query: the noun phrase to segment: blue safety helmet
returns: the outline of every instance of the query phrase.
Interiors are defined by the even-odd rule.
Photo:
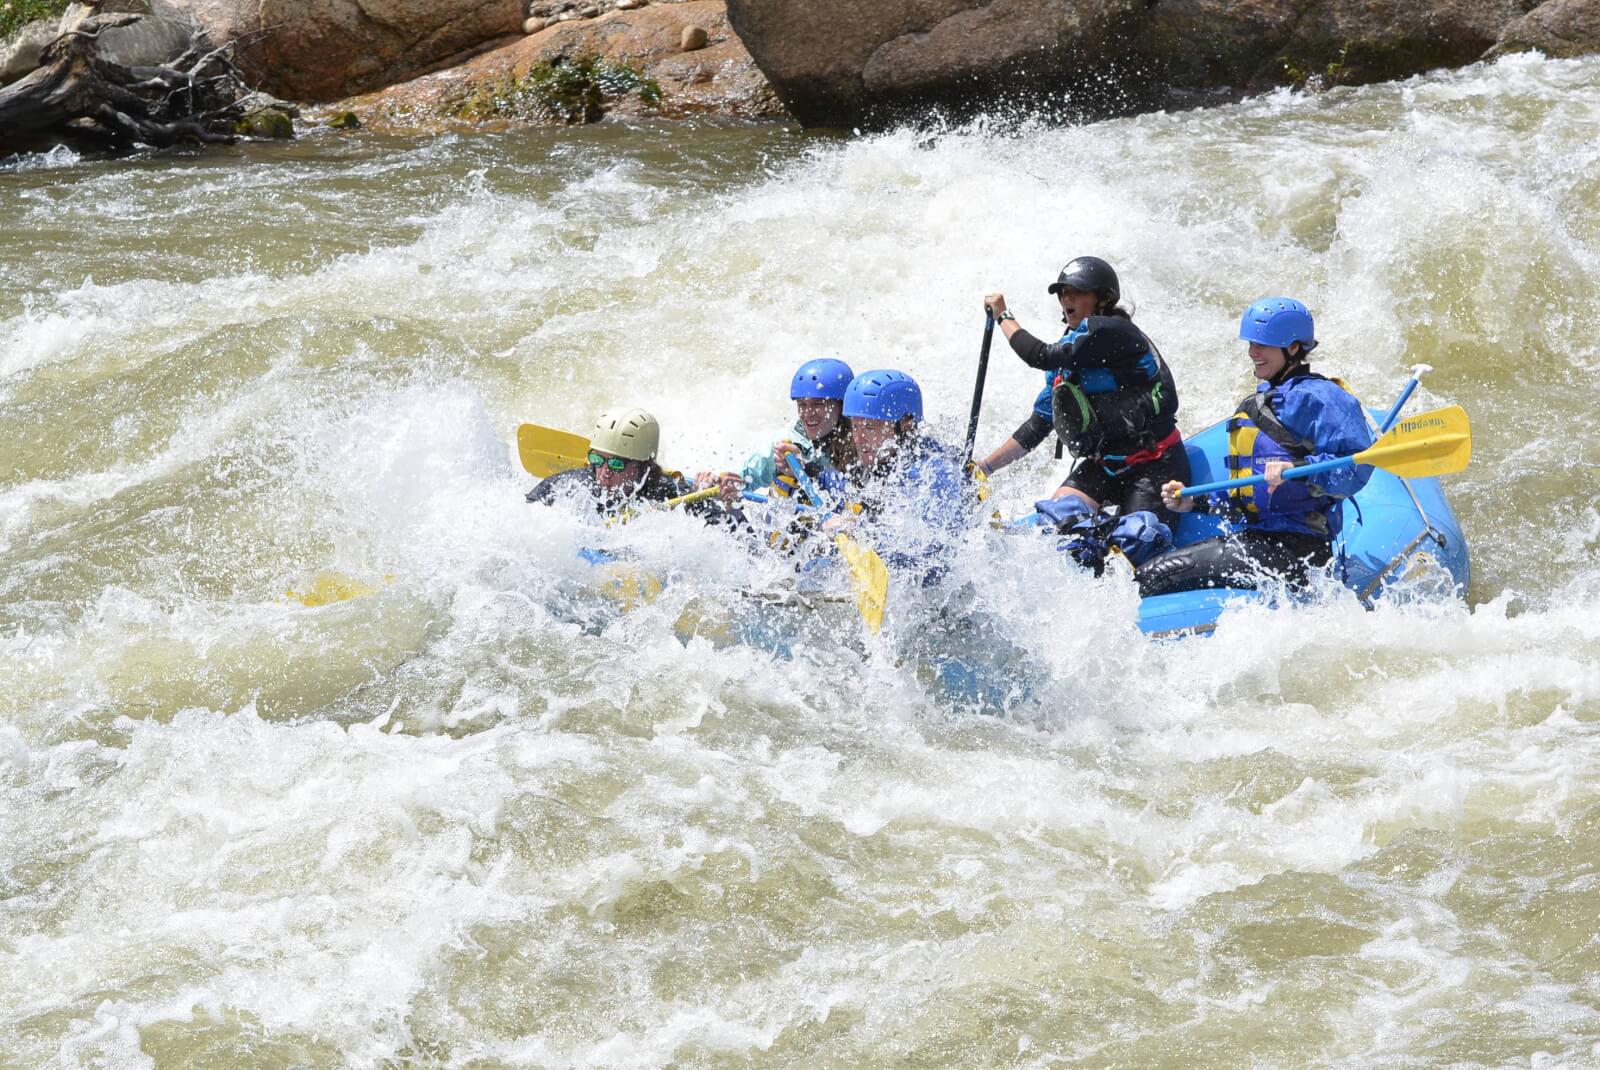
[[[790,398],[796,400],[806,398],[842,400],[854,376],[852,369],[840,359],[821,358],[805,362],[795,373],[792,380]]]
[[[1304,304],[1294,299],[1279,297],[1258,299],[1246,309],[1240,321],[1239,339],[1284,349],[1296,342],[1302,343],[1302,353],[1308,353],[1317,345],[1312,315]]]
[[[864,372],[854,377],[845,393],[843,415],[847,417],[894,421],[909,415],[920,421],[923,413],[921,390],[915,380],[903,372],[889,368]]]

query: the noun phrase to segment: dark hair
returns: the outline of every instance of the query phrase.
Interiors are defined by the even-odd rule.
[[[1100,307],[1096,310],[1096,315],[1116,317],[1132,321],[1132,312],[1119,303],[1108,304],[1102,300]]]
[[[837,424],[819,443],[835,468],[842,472],[857,464],[859,459],[851,434],[852,426],[850,418],[841,415]]]

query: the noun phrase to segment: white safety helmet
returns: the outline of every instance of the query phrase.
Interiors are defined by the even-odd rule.
[[[641,407],[603,412],[598,418],[590,436],[590,448],[635,461],[653,461],[659,448],[660,430],[657,420]]]

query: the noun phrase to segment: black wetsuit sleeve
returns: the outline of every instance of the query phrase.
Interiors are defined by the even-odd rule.
[[[1021,328],[1012,334],[1010,343],[1014,351],[1027,365],[1041,370],[1079,372],[1100,367],[1119,374],[1131,372],[1152,349],[1150,342],[1131,321],[1115,316],[1094,316],[1086,321],[1087,329],[1068,341],[1045,343]]]
[[[542,480],[526,494],[526,501],[531,503],[550,504],[558,493],[585,480],[592,479],[588,471],[580,468],[557,473]]]
[[[1030,452],[1042,443],[1053,430],[1053,422],[1035,411],[1030,413],[1029,418],[1015,430],[1012,436],[1025,450]]]
[[[1042,370],[1058,370],[1070,367],[1070,357],[1073,347],[1072,343],[1046,343],[1020,328],[1008,339],[1013,350],[1028,366]]]

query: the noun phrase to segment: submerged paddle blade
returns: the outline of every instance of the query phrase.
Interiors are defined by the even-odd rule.
[[[294,600],[309,608],[319,607],[364,596],[373,592],[373,587],[344,574],[335,572],[318,572],[305,591],[288,590],[286,598]]]
[[[1402,420],[1367,450],[1355,455],[1355,463],[1373,465],[1404,478],[1423,478],[1458,472],[1466,468],[1471,456],[1471,435],[1468,416],[1460,406],[1451,406]]]
[[[878,634],[881,630],[887,602],[888,575],[886,566],[876,552],[857,543],[844,534],[836,536],[835,543],[849,567],[858,611],[870,634]]]
[[[523,424],[518,428],[517,437],[520,459],[525,469],[531,474],[542,479],[564,471],[583,467],[587,462],[589,441],[580,435],[530,424]]]

